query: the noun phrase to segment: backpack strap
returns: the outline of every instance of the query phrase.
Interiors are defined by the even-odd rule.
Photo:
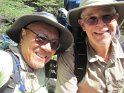
[[[13,72],[11,76],[10,77],[10,78],[6,84],[0,88],[0,93],[13,93],[13,92],[15,88],[17,83],[18,83],[19,79],[19,75],[18,72],[19,74],[18,69],[16,63],[16,61],[20,60],[11,52],[7,52],[12,56],[13,60]],[[13,56],[14,56],[14,57],[13,58]]]
[[[74,73],[77,78],[78,82],[79,83],[82,79],[85,74],[86,70],[87,62],[87,50],[85,41],[86,33],[82,31],[81,27],[72,27],[68,24],[66,16],[64,17],[63,18],[62,14],[61,14],[57,16],[57,18],[59,22],[60,23],[70,30],[72,33],[74,37],[74,41],[75,45],[74,46],[75,58],[74,63],[75,61],[75,68]],[[66,9],[69,10],[77,6],[72,6],[75,5],[75,3],[78,7],[78,3],[77,5],[76,2],[76,0],[72,1],[72,2],[69,0],[64,0],[64,3],[66,7],[67,5]],[[71,5],[71,7],[68,6]]]
[[[124,52],[124,36],[122,35],[120,35],[119,41],[121,46]]]
[[[74,48],[75,58],[74,63],[75,61],[75,67],[74,74],[76,75],[78,82],[79,83],[82,79],[86,72],[87,60],[87,50],[85,41],[86,33],[85,33],[80,29],[82,28],[74,29],[76,28],[72,28],[72,32],[74,37],[74,44],[75,42]]]

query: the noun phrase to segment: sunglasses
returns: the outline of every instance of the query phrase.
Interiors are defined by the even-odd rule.
[[[45,34],[41,33],[39,34],[30,29],[26,27],[23,29],[26,29],[30,31],[36,35],[36,37],[35,41],[39,44],[43,44],[44,45],[48,43],[50,43],[51,47],[51,49],[56,50],[57,50],[61,47],[60,46],[59,40],[55,39],[56,40],[49,40],[49,39]]]
[[[97,25],[99,21],[100,20],[101,20],[105,23],[109,23],[119,15],[116,13],[114,14],[108,14],[100,16],[101,17],[93,16],[89,17],[83,20],[87,23],[85,24],[92,25]]]

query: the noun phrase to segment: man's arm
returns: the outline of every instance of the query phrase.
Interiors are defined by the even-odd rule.
[[[77,84],[77,80],[74,74],[74,57],[73,44],[67,51],[61,54],[58,58],[58,64],[57,77],[57,81],[56,86],[55,93],[76,93],[77,91],[77,87],[78,89]]]

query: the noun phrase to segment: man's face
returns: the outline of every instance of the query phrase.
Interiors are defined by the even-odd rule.
[[[30,67],[34,69],[38,69],[44,67],[45,64],[51,59],[52,55],[54,55],[56,51],[57,50],[52,47],[51,46],[50,42],[51,42],[54,44],[52,45],[53,47],[55,43],[59,41],[59,36],[58,29],[57,29],[54,27],[47,24],[42,23],[38,22],[35,23],[33,23],[27,26],[25,30],[25,27],[22,31],[22,36],[20,44],[21,48],[21,51],[24,58],[26,62]]]
[[[91,45],[101,45],[99,46],[109,44],[111,41],[112,35],[114,35],[116,30],[118,16],[116,12],[115,14],[115,10],[114,7],[110,7],[106,6],[107,7],[92,7],[84,9],[84,10],[81,15],[81,18],[83,18],[78,20],[78,21],[80,25],[86,33],[88,37],[89,41]]]

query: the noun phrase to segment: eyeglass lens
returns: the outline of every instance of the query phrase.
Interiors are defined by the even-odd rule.
[[[58,49],[60,45],[59,40],[49,40],[47,36],[43,34],[38,35],[36,37],[36,41],[40,44],[44,44],[44,45],[48,43],[49,41],[51,46],[51,47],[53,50],[57,50]]]
[[[115,14],[108,14],[104,15],[100,17],[92,16],[86,19],[85,22],[89,25],[97,25],[99,20],[99,19],[103,19],[101,20],[105,23],[109,23],[115,18]]]
[[[55,39],[56,40],[49,40],[47,36],[45,34],[41,33],[39,34],[30,29],[26,27],[24,28],[30,31],[36,35],[36,39],[35,39],[38,44],[43,44],[44,45],[48,43],[50,43],[51,47],[51,49],[56,50],[57,50],[61,47],[60,46],[59,40]]]

